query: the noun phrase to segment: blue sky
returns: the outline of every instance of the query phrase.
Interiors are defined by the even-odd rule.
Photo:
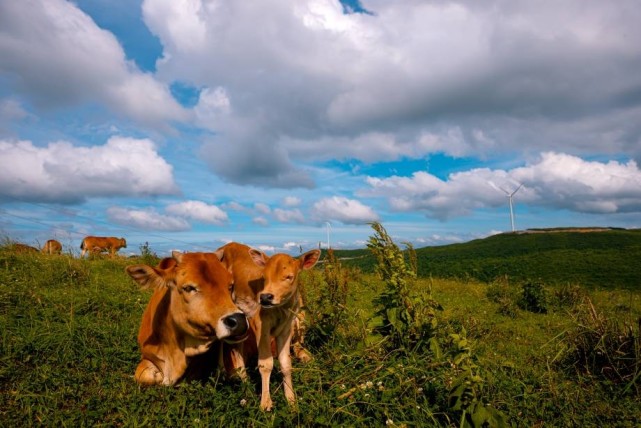
[[[367,223],[380,220],[397,242],[410,241],[417,247],[462,242],[511,230],[507,194],[522,185],[513,198],[516,229],[571,226],[641,227],[641,44],[641,11],[636,1],[491,2],[357,1],[304,0],[298,1],[228,2],[213,0],[75,0],[0,0],[0,235],[37,246],[54,237],[74,252],[85,235],[126,237],[132,254],[146,241],[161,256],[172,250],[212,250],[233,239],[272,252],[327,247],[328,230],[333,248],[362,248],[372,231]]]

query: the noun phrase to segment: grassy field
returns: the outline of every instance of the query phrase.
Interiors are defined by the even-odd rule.
[[[537,233],[501,234],[464,243],[416,249],[418,261],[418,276],[426,278],[432,277],[441,278],[465,279],[472,278],[486,283],[505,275],[517,280],[539,279],[548,284],[561,284],[574,283],[589,287],[641,289],[641,270],[638,262],[641,258],[641,230],[612,229],[590,232],[568,229],[559,230],[549,229]],[[360,268],[364,272],[374,272],[375,262],[368,250],[345,250],[336,252],[337,256],[345,259],[344,264]]]
[[[266,414],[259,410],[259,375],[253,370],[247,383],[229,381],[220,376],[171,387],[140,388],[132,376],[140,357],[136,342],[138,326],[150,292],[139,290],[123,271],[125,266],[137,260],[114,259],[80,260],[65,256],[22,255],[0,250],[0,426],[321,426],[460,426],[470,418],[453,403],[453,387],[464,370],[446,353],[439,359],[429,352],[399,352],[385,347],[385,338],[376,333],[375,300],[385,287],[377,277],[345,270],[346,300],[333,321],[331,334],[322,334],[310,324],[309,346],[315,357],[310,364],[295,363],[294,384],[299,399],[297,408],[288,409],[277,375],[271,379],[276,410]],[[639,325],[641,318],[641,292],[615,288],[545,286],[534,295],[545,304],[545,311],[538,313],[520,308],[521,284],[421,279],[412,284],[414,295],[429,295],[444,307],[438,314],[438,325],[446,338],[454,332],[464,332],[467,340],[455,344],[468,350],[478,379],[473,400],[499,412],[510,426],[637,426],[641,417],[639,367]],[[606,325],[620,336],[630,329],[637,352],[632,375],[612,376],[613,364],[583,365],[573,356],[588,332],[597,332]],[[303,280],[309,308],[322,308],[326,282],[320,268]],[[589,297],[602,324],[585,322],[592,310],[585,297]],[[323,314],[312,313],[312,320]]]

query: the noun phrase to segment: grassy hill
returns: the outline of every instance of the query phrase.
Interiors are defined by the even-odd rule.
[[[539,229],[518,233],[506,233],[464,243],[416,249],[420,277],[459,278],[472,278],[487,282],[506,275],[513,280],[521,281],[528,280],[541,281],[548,284],[565,284],[569,283],[610,288],[641,288],[641,229]],[[342,250],[334,252],[346,265],[359,267],[363,272],[373,272],[375,261],[367,249],[346,251]]]

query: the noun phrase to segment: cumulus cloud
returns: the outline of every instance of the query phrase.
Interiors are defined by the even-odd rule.
[[[283,205],[289,207],[295,207],[300,205],[302,200],[298,197],[292,196],[286,196],[283,200]]]
[[[268,214],[271,212],[271,208],[266,204],[262,203],[258,203],[254,204],[254,209],[258,212],[262,214]]]
[[[254,217],[252,220],[253,223],[262,226],[267,226],[269,223],[267,219],[261,216],[257,216],[259,217]]]
[[[312,209],[312,218],[318,221],[326,221],[335,220],[347,224],[361,224],[374,221],[378,221],[379,217],[372,208],[356,200],[350,199],[343,197],[336,196],[322,199],[314,203]]]
[[[641,158],[640,91],[641,45],[633,41],[641,39],[641,9],[631,0],[616,3],[569,1],[562,4],[494,1],[481,7],[473,2],[368,1],[366,7],[372,14],[345,13],[337,0],[271,1],[248,5],[241,2],[193,1],[181,6],[170,0],[145,0],[142,7],[146,24],[162,40],[166,55],[158,65],[159,75],[191,82],[203,90],[195,110],[198,124],[217,133],[202,150],[213,170],[230,182],[268,187],[314,187],[311,176],[297,163],[302,160],[357,159],[368,163],[420,157],[436,152],[455,156],[483,157],[493,153],[536,153],[561,148],[569,154],[616,154],[626,150]]]
[[[227,214],[217,206],[207,204],[201,201],[195,201],[191,200],[169,205],[164,210],[169,214],[195,220],[206,223],[221,225],[227,222],[229,219]]]
[[[0,35],[0,73],[15,92],[25,96],[37,106],[47,108],[56,108],[82,104],[99,103],[107,106],[112,112],[149,126],[168,128],[169,121],[189,119],[189,114],[173,98],[167,86],[154,78],[151,74],[143,73],[131,62],[126,59],[123,49],[113,34],[98,27],[94,21],[71,2],[59,0],[0,1],[0,28],[4,29]]]
[[[155,145],[151,140],[119,137],[112,137],[103,146],[81,147],[64,141],[52,143],[40,148],[29,141],[0,141],[0,198],[7,197],[24,201],[68,203],[77,203],[91,197],[146,196],[175,194],[179,191],[174,181],[172,167],[157,153]]]
[[[185,219],[164,215],[157,212],[153,209],[139,210],[135,210],[118,207],[110,207],[107,212],[109,220],[124,226],[151,231],[184,231],[190,229],[190,225]]]
[[[298,209],[287,210],[279,208],[275,208],[273,212],[273,216],[280,222],[285,223],[305,223],[305,218],[302,212]]]
[[[616,213],[641,211],[641,172],[634,160],[623,163],[612,161],[607,162],[587,161],[575,156],[547,151],[531,164],[509,170],[492,170],[485,168],[450,174],[445,181],[421,170],[410,177],[366,178],[370,188],[359,193],[364,196],[382,196],[387,198],[392,209],[400,211],[422,211],[428,216],[443,220],[454,217],[469,215],[476,209],[494,207],[506,203],[506,194],[499,190],[512,193],[522,184],[523,186],[514,197],[516,201],[529,204],[564,209],[584,213]]]

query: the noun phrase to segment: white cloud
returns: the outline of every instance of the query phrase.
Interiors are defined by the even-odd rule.
[[[276,247],[267,245],[258,245],[256,248],[263,252],[274,252],[276,249]]]
[[[259,216],[258,217],[254,217],[252,220],[253,223],[262,226],[267,226],[269,223],[267,219],[263,217]]]
[[[207,204],[201,201],[195,201],[191,200],[169,205],[165,208],[166,213],[173,215],[196,220],[201,222],[219,225],[226,223],[229,219],[227,214],[217,206]]]
[[[134,210],[117,207],[110,207],[107,211],[108,218],[115,223],[129,227],[152,231],[183,231],[191,229],[189,224],[185,219],[159,214],[154,209],[138,210]]]
[[[246,209],[244,206],[237,202],[233,201],[226,203],[223,206],[227,209],[234,211],[245,211]]]
[[[283,205],[289,207],[295,207],[300,205],[302,200],[298,197],[292,196],[286,196],[283,200]]]
[[[293,249],[297,250],[300,248],[300,244],[296,242],[287,242],[283,244],[283,248],[287,250],[285,251],[295,250]]]
[[[258,212],[262,214],[268,214],[271,212],[271,208],[266,204],[262,203],[258,203],[254,204],[254,209]]]
[[[392,177],[383,179],[370,177],[366,180],[371,188],[360,193],[365,196],[383,196],[387,198],[392,208],[401,211],[423,211],[428,216],[443,219],[471,214],[474,209],[495,207],[506,203],[506,195],[489,184],[493,183],[509,192],[515,191],[520,182],[523,186],[514,197],[516,202],[564,209],[585,213],[641,212],[641,171],[633,160],[623,163],[612,161],[606,163],[584,160],[575,156],[551,152],[545,152],[533,163],[507,171],[483,168],[452,174],[444,181],[426,172],[416,172],[410,177]]]
[[[338,196],[334,196],[329,198],[325,198],[315,202],[312,208],[312,217],[317,221],[325,221],[336,220],[346,224],[360,224],[379,220],[378,216],[371,207],[365,205],[359,201]]]
[[[230,182],[268,187],[314,187],[310,177],[296,162],[300,160],[357,159],[368,163],[422,157],[432,153],[481,158],[496,153],[539,152],[561,148],[571,154],[616,153],[626,150],[641,158],[638,89],[641,85],[641,45],[633,42],[641,38],[641,11],[633,0],[611,3],[566,2],[562,5],[494,2],[481,7],[472,2],[370,1],[364,6],[374,14],[343,14],[339,1],[321,0],[284,1],[274,0],[255,4],[191,1],[183,7],[170,0],[144,0],[144,19],[166,48],[158,75],[188,81],[205,88],[196,110],[200,125],[218,133],[204,148],[205,158],[216,172]]]
[[[0,141],[0,197],[6,196],[26,201],[37,201],[67,203],[76,203],[91,197],[142,196],[175,194],[178,190],[173,178],[172,167],[157,153],[155,145],[151,140],[119,137],[111,137],[105,145],[88,147],[74,146],[67,142],[55,142],[43,147],[36,146],[30,141]]]
[[[301,223],[305,222],[305,217],[302,212],[298,209],[286,210],[277,208],[272,211],[274,216],[279,222],[286,223]]]
[[[0,123],[7,122],[13,120],[20,120],[28,116],[28,114],[17,100],[10,98],[6,98],[4,99],[0,99]]]
[[[4,1],[0,3],[0,28],[4,29],[0,37],[0,73],[15,92],[27,97],[38,106],[47,108],[99,103],[107,106],[113,112],[148,126],[168,128],[170,120],[188,120],[189,114],[173,98],[167,86],[155,79],[152,75],[141,72],[134,64],[126,59],[123,49],[113,34],[98,27],[92,19],[71,2],[60,0],[25,0],[21,1]]]

